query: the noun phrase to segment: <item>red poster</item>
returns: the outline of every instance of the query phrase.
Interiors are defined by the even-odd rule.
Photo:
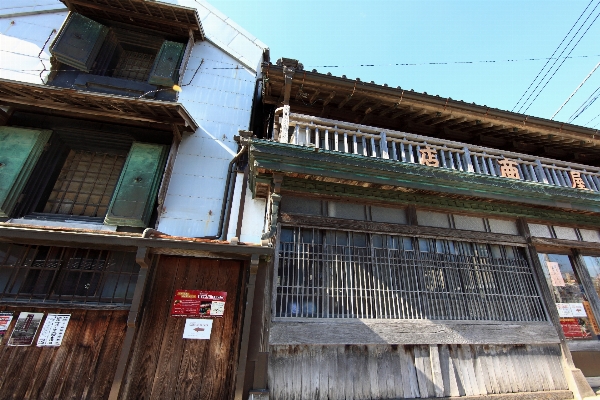
[[[200,317],[207,318],[222,317],[223,315],[227,293],[223,292],[192,290],[176,290],[171,311],[171,316],[176,317]]]
[[[580,324],[580,318],[560,318],[560,323],[566,338],[587,338],[591,337],[591,335],[586,328],[585,324]]]

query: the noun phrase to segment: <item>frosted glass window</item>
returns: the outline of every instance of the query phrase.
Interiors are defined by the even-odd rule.
[[[558,239],[573,240],[578,240],[578,238],[574,228],[555,226],[554,227],[554,231]]]
[[[444,213],[440,213],[428,211],[423,211],[417,210],[417,216],[418,224],[422,226],[426,226],[446,228],[450,228],[450,226],[448,214]]]
[[[600,242],[600,236],[596,230],[579,229],[583,241],[592,242]]]
[[[284,213],[293,213],[313,215],[321,215],[321,200],[302,197],[283,196],[281,202],[281,211]]]
[[[372,221],[389,223],[402,224],[406,224],[407,222],[406,213],[405,209],[400,209],[384,207],[375,206],[371,206],[371,213]]]
[[[516,222],[517,221],[511,220],[487,219],[490,227],[490,231],[494,233],[517,235],[519,234]]]
[[[531,235],[535,237],[540,237],[551,238],[552,236],[549,228],[547,225],[535,224],[528,224]]]
[[[365,211],[365,206],[361,204],[350,203],[334,202],[328,202],[328,217],[338,218],[358,220],[366,220]]]
[[[466,216],[462,215],[454,215],[454,221],[456,229],[476,231],[485,232],[485,227],[484,223],[483,218],[479,217]]]

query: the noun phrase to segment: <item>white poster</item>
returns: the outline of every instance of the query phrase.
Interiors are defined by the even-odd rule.
[[[71,314],[48,314],[37,341],[37,347],[48,346],[60,346],[66,330]]]
[[[571,311],[573,317],[579,318],[583,318],[587,317],[587,316],[583,303],[570,303]]]
[[[213,321],[212,319],[191,319],[187,318],[183,334],[183,339],[210,339],[212,329]]]
[[[546,262],[549,272],[551,280],[553,286],[558,287],[564,287],[565,285],[564,279],[563,279],[558,262]]]
[[[559,317],[562,318],[572,318],[574,317],[572,312],[571,305],[572,304],[566,303],[556,303],[556,306],[558,310]]]

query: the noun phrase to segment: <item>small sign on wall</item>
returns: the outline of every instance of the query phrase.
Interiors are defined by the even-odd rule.
[[[38,338],[37,345],[39,347],[45,346],[56,347],[61,345],[71,314],[48,314]]]
[[[183,335],[183,339],[210,339],[213,324],[213,320],[209,319],[186,319],[186,323],[184,329]]]
[[[223,317],[224,310],[227,294],[226,292],[191,290],[176,290],[173,301],[171,312],[171,317],[197,317],[208,318]]]
[[[17,320],[8,343],[9,346],[30,346],[33,342],[38,329],[44,314],[42,313],[21,312]]]
[[[11,312],[0,312],[0,343],[2,343],[3,338],[5,335],[9,327],[13,317],[13,313]]]

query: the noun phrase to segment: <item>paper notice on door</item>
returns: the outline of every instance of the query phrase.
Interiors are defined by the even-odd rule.
[[[10,338],[8,342],[8,346],[30,346],[33,342],[39,326],[45,313],[21,312],[18,318]]]
[[[556,305],[558,312],[560,318],[572,318],[574,317],[572,311],[571,304],[567,303],[556,303]]]
[[[548,268],[551,280],[553,286],[558,287],[564,287],[565,285],[564,279],[563,279],[558,262],[546,262],[547,268]]]
[[[48,314],[37,341],[37,346],[40,347],[45,346],[56,347],[61,345],[64,336],[67,328],[71,314]]]
[[[184,328],[183,339],[210,339],[212,329],[213,321],[212,319],[189,319],[188,317]]]

